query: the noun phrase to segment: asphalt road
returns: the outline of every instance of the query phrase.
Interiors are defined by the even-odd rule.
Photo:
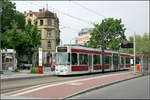
[[[68,99],[150,99],[150,89],[149,85],[150,81],[150,76],[146,75],[148,76],[145,76],[133,79],[119,83],[112,85],[102,88],[101,88],[88,92],[75,96],[71,98]]]

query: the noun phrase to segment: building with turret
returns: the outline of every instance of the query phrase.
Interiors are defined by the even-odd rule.
[[[39,9],[39,12],[34,12],[30,10],[27,14],[27,12],[24,12],[24,14],[26,17],[26,24],[30,24],[32,25],[34,24],[34,20],[37,20],[38,22],[38,31],[41,32],[41,43],[40,47],[42,48],[43,54],[43,64],[50,64],[51,62],[51,58],[52,52],[55,52],[56,46],[59,45],[60,41],[60,35],[59,24],[59,20],[56,14],[57,13],[54,13],[50,11],[46,10],[43,8],[44,9]]]

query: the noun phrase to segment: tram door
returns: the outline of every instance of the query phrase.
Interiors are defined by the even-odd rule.
[[[89,58],[89,62],[88,60],[89,64],[89,69],[91,73],[92,70],[92,64],[93,58],[92,60],[92,55],[90,53]]]
[[[119,61],[119,58],[117,53],[114,53],[113,56],[113,70],[118,70],[119,69],[118,67],[119,63],[118,65]]]

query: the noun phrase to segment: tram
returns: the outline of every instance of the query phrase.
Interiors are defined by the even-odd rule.
[[[102,52],[100,49],[90,48],[82,46],[70,45],[65,45],[63,46],[57,46],[56,49],[56,64],[55,71],[56,75],[69,75],[82,74],[89,73],[102,72]],[[115,71],[119,70],[130,69],[131,66],[130,61],[130,54],[124,53],[122,53],[114,51],[105,50],[104,55],[104,63],[105,63],[104,67],[104,71]]]

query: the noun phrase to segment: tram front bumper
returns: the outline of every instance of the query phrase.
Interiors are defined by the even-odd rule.
[[[68,71],[68,69],[67,68],[64,68],[60,69],[56,69],[55,72],[56,75],[67,75]]]

